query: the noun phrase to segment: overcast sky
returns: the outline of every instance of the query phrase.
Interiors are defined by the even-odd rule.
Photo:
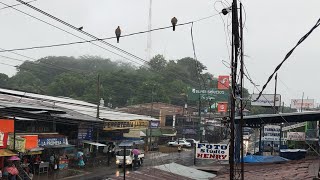
[[[246,64],[253,81],[262,86],[277,65],[281,62],[285,55],[297,42],[316,22],[320,16],[319,12],[320,0],[303,1],[299,0],[270,0],[266,1],[244,0],[243,2],[246,14],[244,31]],[[149,0],[37,0],[33,5],[62,19],[78,27],[83,26],[84,30],[95,35],[100,38],[114,36],[114,32],[117,26],[121,27],[123,34],[146,30],[148,26],[148,18]],[[316,62],[320,57],[319,51],[320,29],[317,29],[292,55],[279,71],[279,78],[278,91],[282,96],[287,106],[292,98],[301,98],[303,91],[306,97],[313,98],[320,102],[320,86],[317,81],[320,62]],[[77,41],[79,39],[9,8],[1,10],[0,20],[1,24],[0,33],[0,48],[8,49]],[[230,17],[224,16],[216,16],[194,24],[194,37],[198,60],[208,67],[209,72],[216,76],[230,74],[230,70],[223,64],[221,60],[230,61],[228,53],[230,46],[224,30],[230,22]],[[173,16],[177,17],[179,24],[215,14],[223,8],[221,1],[209,0],[153,0],[152,27],[156,28],[171,25],[170,21]],[[152,33],[152,55],[162,54],[168,59],[177,59],[193,55],[190,33],[190,25],[185,26],[179,26],[175,32],[170,29],[159,31]],[[17,52],[37,59],[46,56],[67,56],[96,55],[114,60],[121,60],[123,59],[91,44],[83,44],[55,48],[23,51]],[[146,58],[147,34],[142,34],[121,39],[118,45],[114,39],[107,41],[142,58]],[[24,6],[16,6],[21,10],[87,39],[88,38]],[[0,64],[0,71],[11,76],[15,73],[14,67],[7,66]],[[22,63],[1,58],[1,62],[14,65]],[[274,85],[272,80],[265,93],[273,93]],[[25,58],[9,53],[1,53],[4,55],[25,60]],[[18,3],[14,0],[0,0],[10,5]],[[246,80],[246,87],[252,92],[254,87]],[[224,2],[229,4],[232,0]]]

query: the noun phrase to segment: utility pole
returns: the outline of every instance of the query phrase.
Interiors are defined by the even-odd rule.
[[[274,108],[274,114],[277,114],[276,100],[277,92],[277,83],[278,75],[276,72],[275,79],[275,83],[274,98],[274,106],[273,104]]]
[[[232,44],[233,42],[232,50],[231,71],[232,78],[232,82],[231,101],[230,123],[231,132],[230,135],[230,155],[229,159],[230,171],[230,180],[234,180],[235,178],[235,155],[234,157],[235,149],[235,119],[236,101],[235,96],[236,98],[236,92],[235,92],[237,84],[236,82],[238,58],[239,52],[238,52],[240,44],[239,41],[239,28],[238,15],[237,0],[233,0],[232,7]]]
[[[149,146],[149,150],[151,150],[150,146],[152,145],[152,126],[151,125],[152,121],[151,120],[149,124],[150,138],[150,142],[148,148]],[[152,99],[151,108],[151,118],[153,114],[153,108],[154,98],[153,94],[154,96],[154,89],[155,85],[153,85],[152,90],[152,94],[151,101]]]
[[[244,80],[244,62],[243,57],[244,59],[243,46],[243,33],[242,14],[242,4],[240,1],[240,31],[241,41],[240,64],[241,64],[240,84],[241,91],[240,98],[240,117],[241,115],[240,124],[240,148],[241,162],[240,160],[241,166],[241,179],[244,180],[244,159],[243,161],[244,156],[244,152],[243,133],[243,128],[244,124],[243,113],[244,106],[243,102],[243,98]]]
[[[148,29],[149,33],[148,31],[147,47],[147,61],[150,61],[151,60],[151,56],[152,42],[151,32],[152,26],[152,0],[149,0],[149,14],[148,25]]]
[[[100,109],[100,74],[98,74],[97,85],[97,113],[96,118],[99,119],[100,115],[99,113]],[[99,139],[99,126],[97,126],[97,135],[96,133],[97,137],[96,140],[98,143]],[[98,154],[98,150],[97,148],[97,152]]]
[[[303,92],[301,104],[301,111],[300,109],[301,113],[303,110],[303,106],[304,96],[304,92]]]

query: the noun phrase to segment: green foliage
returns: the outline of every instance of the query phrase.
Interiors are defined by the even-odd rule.
[[[105,100],[105,104],[112,104],[113,107],[119,107],[141,103],[158,102],[172,103],[178,105],[184,105],[186,98],[187,87],[198,86],[198,71],[202,72],[205,70],[205,66],[191,58],[187,57],[176,61],[172,60],[168,61],[161,55],[156,55],[148,65],[151,68],[141,67],[138,68],[130,64],[121,62],[114,62],[109,59],[93,56],[83,56],[78,58],[61,56],[57,57],[53,56],[45,57],[33,62],[27,61],[17,67],[18,73],[10,78],[4,74],[0,74],[0,85],[1,87],[57,96],[61,96],[70,97],[94,103],[98,102],[97,91],[97,77],[100,73],[100,95]]]

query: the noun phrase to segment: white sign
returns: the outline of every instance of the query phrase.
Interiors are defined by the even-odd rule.
[[[199,159],[211,159],[224,160],[228,160],[229,158],[229,146],[226,144],[217,144],[201,143],[197,143],[196,146],[196,158]]]
[[[4,146],[4,133],[2,132],[0,132],[0,146]]]
[[[258,96],[258,94],[252,94],[251,97],[251,105],[254,106],[267,106],[271,107],[274,106],[274,94],[262,94],[258,100],[256,100]],[[282,95],[278,94],[276,96],[276,101],[275,106],[277,107],[281,106],[281,96]]]
[[[280,126],[276,125],[266,125],[265,127],[264,125],[263,140],[266,141],[279,141],[280,135]]]
[[[303,109],[313,109],[314,107],[315,102],[314,99],[304,99],[302,103],[302,99],[292,99],[291,102],[291,108],[297,109],[301,109],[301,105]]]
[[[287,135],[287,140],[298,141],[304,141],[306,140],[305,133],[306,132],[288,132]]]

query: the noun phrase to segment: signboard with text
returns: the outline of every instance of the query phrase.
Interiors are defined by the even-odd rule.
[[[280,135],[280,126],[276,125],[267,125],[265,126],[264,127],[263,138],[261,138],[265,141],[279,141]]]
[[[188,94],[188,98],[189,100],[198,101],[200,97],[201,100],[210,100],[213,102],[228,102],[229,96],[229,90],[220,90],[216,88],[212,88],[205,90],[201,90],[193,88],[189,90]]]
[[[288,132],[287,135],[287,140],[298,141],[305,141],[306,139],[305,132]]]
[[[305,109],[313,109],[315,105],[315,100],[313,99],[292,99],[291,102],[291,108],[298,109],[302,108]]]
[[[208,159],[225,160],[229,160],[229,146],[226,144],[217,144],[201,143],[197,143],[196,146],[196,158],[199,159]]]
[[[254,106],[272,107],[274,106],[274,94],[262,94],[258,100],[255,99],[258,97],[258,94],[252,94],[251,97],[251,105]],[[281,106],[281,96],[282,95],[278,94],[277,93],[275,101],[276,100],[275,106],[277,107]]]
[[[47,146],[54,146],[58,145],[67,144],[67,139],[62,137],[58,137],[60,138],[39,138],[38,140],[38,144],[40,147]]]

